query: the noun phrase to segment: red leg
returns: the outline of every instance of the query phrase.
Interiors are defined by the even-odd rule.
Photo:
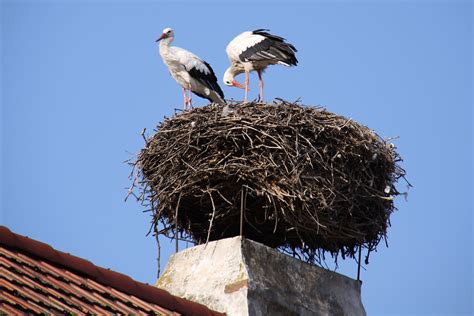
[[[184,88],[182,88],[184,100],[184,111],[188,110],[187,109],[188,99],[186,93],[186,89]]]
[[[192,109],[192,94],[191,85],[189,85],[189,99],[188,97],[189,104],[188,102],[189,106],[189,109]]]
[[[265,101],[263,99],[263,82],[262,77],[261,70],[257,70],[259,79],[260,95],[259,101],[261,102]]]
[[[249,81],[249,75],[248,71],[245,71],[245,97],[244,102],[247,102],[248,96],[248,91],[249,87],[248,89]]]

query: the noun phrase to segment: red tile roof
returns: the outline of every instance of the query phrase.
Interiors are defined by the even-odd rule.
[[[0,226],[0,314],[38,313],[71,314],[83,315],[88,314],[101,314],[178,315],[225,315],[211,310],[203,305],[174,296],[165,291],[149,285],[136,281],[125,275],[96,266],[88,261],[54,249],[46,244],[14,233],[4,226]]]

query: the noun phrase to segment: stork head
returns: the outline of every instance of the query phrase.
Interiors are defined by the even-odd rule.
[[[170,38],[172,40],[174,37],[174,31],[170,28],[168,27],[163,30],[162,35],[155,41],[158,42],[164,39]]]
[[[225,85],[230,86],[238,87],[239,88],[245,89],[245,86],[237,81],[233,78],[238,74],[233,67],[229,67],[224,74],[223,80]]]

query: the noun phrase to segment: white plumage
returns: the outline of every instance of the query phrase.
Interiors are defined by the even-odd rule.
[[[286,42],[284,38],[268,33],[266,29],[259,29],[254,31],[247,31],[240,34],[231,41],[227,46],[226,51],[230,61],[230,66],[226,71],[224,75],[224,83],[229,86],[233,86],[245,89],[245,101],[247,101],[249,80],[247,75],[252,71],[257,71],[260,83],[260,100],[263,100],[263,86],[262,73],[268,65],[280,64],[287,66],[296,66],[298,62],[295,55],[297,51],[293,45]],[[234,77],[245,71],[245,86],[235,80]]]
[[[184,103],[184,109],[192,106],[192,92],[199,96],[219,104],[225,104],[223,92],[217,82],[217,79],[213,70],[209,64],[194,54],[184,49],[170,45],[174,39],[174,31],[170,28],[165,28],[161,36],[156,42],[160,41],[159,52],[171,75],[183,89]],[[186,91],[189,91],[189,96],[186,95]]]
[[[266,38],[261,35],[254,35],[252,31],[247,31],[242,33],[237,36],[228,44],[226,48],[226,52],[230,60],[238,60],[241,53],[258,43],[262,42]]]

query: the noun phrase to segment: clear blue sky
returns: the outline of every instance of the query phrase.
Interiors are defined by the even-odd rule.
[[[176,35],[174,44],[192,51],[212,65],[220,80],[228,64],[224,46],[240,32],[265,27],[289,39],[298,49],[299,66],[295,68],[272,67],[265,74],[266,98],[281,97],[292,101],[300,96],[305,104],[324,105],[329,110],[352,118],[370,127],[385,137],[400,136],[396,143],[414,188],[409,191],[408,203],[399,198],[389,233],[389,247],[372,254],[367,271],[363,271],[363,302],[369,315],[473,315],[473,202],[472,25],[473,7],[470,2],[447,1],[325,2],[209,2],[197,5],[193,2],[125,1],[3,1],[1,8],[1,169],[0,222],[14,231],[48,243],[54,247],[149,283],[155,282],[156,249],[154,239],[146,236],[150,218],[135,201],[124,202],[130,168],[123,162],[144,145],[139,133],[145,126],[150,130],[176,107],[182,107],[181,90],[169,75],[159,56],[155,40],[166,26],[174,28]],[[340,272],[355,277],[356,264],[342,264]],[[226,97],[242,98],[242,90],[223,87]],[[257,76],[251,75],[252,97],[258,92]],[[173,249],[172,244],[165,241],[164,262]],[[194,97],[196,105],[205,105],[204,100]]]

